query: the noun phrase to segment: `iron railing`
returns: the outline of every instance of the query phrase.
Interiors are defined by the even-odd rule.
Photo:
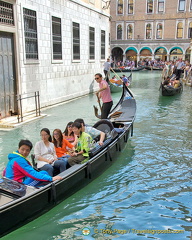
[[[23,94],[19,94],[17,98],[18,118],[17,116],[18,122],[23,122],[23,118],[34,114],[34,111],[29,112],[25,113],[25,116],[23,113],[23,100],[29,99],[30,98],[34,98],[35,104],[35,109],[36,117],[40,116],[41,115],[40,108],[40,98],[39,91],[34,92],[36,93]]]

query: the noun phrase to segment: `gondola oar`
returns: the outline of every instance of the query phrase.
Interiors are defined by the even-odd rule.
[[[122,79],[120,77],[112,68],[112,71],[116,76],[118,79],[119,80],[121,80],[122,82],[123,83]]]
[[[101,115],[98,114],[98,109],[94,104],[93,108],[94,107],[95,116],[98,118],[101,118]],[[98,95],[97,94],[97,99],[99,104],[100,110],[100,112],[102,108],[101,105],[100,99]]]

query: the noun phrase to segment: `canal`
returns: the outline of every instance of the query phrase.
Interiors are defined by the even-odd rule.
[[[192,89],[184,86],[184,92],[178,96],[168,97],[162,97],[159,93],[160,79],[160,72],[143,71],[134,73],[131,88],[137,102],[137,113],[134,125],[134,134],[120,154],[117,161],[107,171],[94,181],[42,216],[2,238],[2,240],[35,240],[85,239],[89,240],[93,239],[104,240],[112,239],[133,240],[137,239],[142,240],[146,239],[179,240],[190,239],[192,227],[191,206],[191,179],[192,141]],[[93,124],[96,120],[93,111],[93,105],[97,104],[95,95],[89,95],[76,100],[44,110],[42,112],[48,116],[10,131],[0,131],[0,170],[2,171],[7,161],[7,154],[17,148],[18,141],[23,138],[28,138],[34,143],[40,139],[40,129],[47,126],[51,131],[57,128],[64,130],[67,122],[79,118],[84,118],[86,123]],[[119,100],[120,92],[113,94],[114,103]],[[84,230],[90,231],[89,235],[83,235]]]

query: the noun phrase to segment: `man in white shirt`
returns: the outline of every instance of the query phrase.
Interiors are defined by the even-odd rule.
[[[110,59],[108,58],[106,62],[103,64],[105,77],[106,81],[109,81],[109,73],[111,66]]]

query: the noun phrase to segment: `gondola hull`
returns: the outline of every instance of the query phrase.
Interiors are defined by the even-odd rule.
[[[103,146],[99,146],[90,151],[90,159],[85,163],[75,165],[58,175],[63,176],[62,180],[53,182],[39,188],[29,187],[31,186],[25,186],[21,184],[5,178],[1,179],[0,184],[0,237],[1,237],[32,220],[49,210],[62,201],[74,193],[88,184],[97,177],[116,161],[120,152],[125,146],[129,136],[132,132],[133,128],[133,123],[136,116],[132,114],[136,112],[136,103],[134,98],[130,95],[130,101],[134,102],[132,111],[130,111],[128,101],[129,97],[125,94],[128,89],[124,85],[122,95],[119,102],[111,113],[111,121],[105,120],[100,120],[97,125],[104,128],[109,125],[112,128],[108,137],[105,141]],[[123,109],[130,113],[123,118],[119,115],[115,115],[116,109],[121,109],[122,104],[122,112],[123,114]],[[123,126],[122,131],[123,132],[117,133],[114,127],[119,127]],[[22,196],[20,196],[20,189],[22,189]],[[21,188],[25,187],[24,190]]]
[[[137,68],[130,69],[122,68],[114,68],[110,71],[115,72],[131,72],[143,70],[145,67],[139,67]]]
[[[177,94],[180,94],[183,90],[182,82],[178,88],[174,88],[169,86],[165,86],[161,83],[160,87],[160,91],[162,96],[173,96]]]

